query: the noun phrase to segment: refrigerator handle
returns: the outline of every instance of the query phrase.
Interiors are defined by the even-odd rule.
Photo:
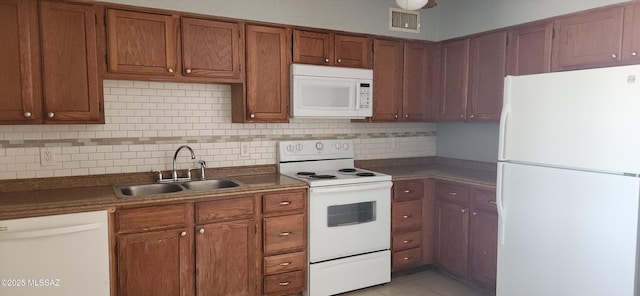
[[[505,77],[503,108],[501,112],[499,128],[499,139],[498,156],[498,160],[505,160],[505,153],[504,149],[506,141],[506,137],[507,123],[509,115],[510,103],[509,97],[511,93],[511,76]]]
[[[505,238],[506,232],[505,234],[506,227],[505,229],[506,221],[506,213],[504,208],[503,185],[503,174],[505,163],[498,162],[497,176],[496,185],[496,204],[499,220],[498,218],[499,223],[498,228],[498,243],[504,246],[505,242]]]

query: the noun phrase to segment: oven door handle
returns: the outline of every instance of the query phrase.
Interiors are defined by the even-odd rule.
[[[339,192],[362,191],[380,189],[390,189],[392,186],[392,182],[388,182],[380,182],[361,184],[356,184],[340,185],[332,186],[314,187],[310,188],[310,193],[313,194],[332,193]]]

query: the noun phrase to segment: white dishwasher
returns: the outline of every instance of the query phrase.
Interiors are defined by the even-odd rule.
[[[109,274],[108,231],[107,211],[88,212],[0,221],[0,295],[23,296],[45,295],[50,296],[110,296]]]

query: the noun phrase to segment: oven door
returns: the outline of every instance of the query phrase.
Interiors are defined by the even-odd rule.
[[[384,182],[316,187],[310,188],[309,199],[309,257],[311,263],[382,250],[390,249],[390,216],[391,190],[392,182]]]

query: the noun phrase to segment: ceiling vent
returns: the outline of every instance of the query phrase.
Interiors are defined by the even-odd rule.
[[[414,33],[420,33],[420,16],[418,11],[410,11],[393,7],[389,9],[389,29],[394,31],[398,31]]]

